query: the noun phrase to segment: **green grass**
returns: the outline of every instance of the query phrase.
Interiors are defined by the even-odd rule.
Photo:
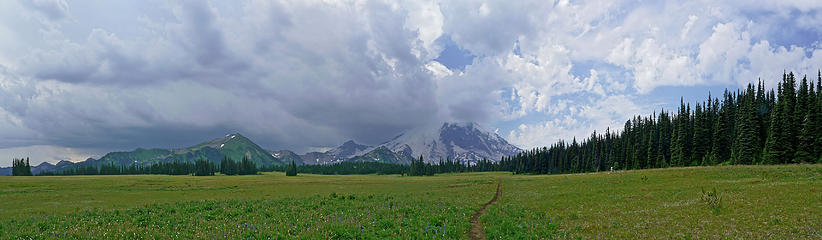
[[[470,226],[469,219],[478,208],[493,197],[497,181],[502,181],[502,198],[481,217],[488,239],[606,238],[611,239],[659,238],[666,239],[739,238],[822,239],[822,165],[787,165],[783,166],[741,166],[682,168],[567,175],[512,175],[508,173],[476,173],[439,175],[433,177],[301,175],[297,177],[286,177],[281,173],[247,176],[218,176],[208,177],[148,175],[129,176],[7,177],[0,177],[0,238],[149,238],[172,239],[209,238],[300,239],[355,238],[378,239],[465,239]]]
[[[489,239],[567,238],[599,239],[603,238],[616,239],[724,239],[728,238],[759,239],[822,239],[822,165],[788,165],[783,166],[743,166],[682,168],[584,174],[540,176],[518,176],[507,178],[503,186],[504,192],[498,204],[489,208],[488,213],[481,218]],[[711,196],[715,188],[717,197]]]
[[[469,218],[495,191],[496,179],[509,173],[441,175],[433,177],[367,176],[345,176],[301,175],[297,177],[286,177],[280,173],[252,176],[217,176],[209,177],[148,175],[126,176],[13,177],[0,178],[0,231],[10,238],[158,238],[162,239],[229,238],[372,238],[463,238],[470,228]]]

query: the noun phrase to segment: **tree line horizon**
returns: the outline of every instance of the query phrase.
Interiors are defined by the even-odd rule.
[[[760,78],[756,85],[749,83],[746,88],[735,91],[725,90],[721,100],[709,93],[706,101],[696,103],[693,108],[681,98],[676,114],[663,109],[648,116],[637,115],[627,120],[622,130],[612,132],[609,126],[603,135],[594,130],[590,137],[579,143],[575,137],[571,142],[561,140],[550,146],[523,151],[514,156],[502,157],[498,163],[483,158],[473,166],[465,162],[448,159],[426,164],[421,158],[412,160],[410,165],[387,163],[340,163],[325,165],[309,165],[297,166],[293,162],[280,166],[257,167],[225,171],[226,175],[243,174],[255,174],[259,171],[285,171],[296,176],[296,172],[323,174],[404,174],[414,176],[432,175],[436,173],[475,171],[510,171],[516,173],[552,174],[606,171],[612,169],[624,170],[690,166],[808,163],[822,163],[822,71],[818,71],[816,86],[804,76],[799,82],[793,72],[784,74],[776,89],[766,90]],[[251,162],[239,163],[221,161],[220,172],[241,165]],[[150,174],[170,174],[174,171],[134,171],[122,170],[123,174],[142,172]],[[75,175],[84,173],[74,170],[40,175]],[[218,169],[211,163],[201,168],[212,174]],[[192,163],[186,174],[196,174],[198,168]],[[96,174],[103,174],[102,165]],[[89,168],[87,173],[94,174]]]
[[[822,72],[818,72],[816,86],[804,76],[799,83],[792,72],[784,74],[776,89],[765,90],[763,80],[759,80],[756,86],[749,82],[746,88],[732,92],[726,89],[721,100],[708,95],[707,101],[696,103],[693,109],[681,99],[676,115],[663,110],[644,117],[638,115],[626,121],[622,132],[611,132],[609,127],[604,134],[597,134],[595,130],[590,137],[579,143],[575,137],[572,142],[560,141],[550,146],[521,152],[516,156],[503,158],[501,163],[516,173],[532,173],[543,174],[606,171],[613,167],[621,170],[692,166],[810,163],[822,163]]]

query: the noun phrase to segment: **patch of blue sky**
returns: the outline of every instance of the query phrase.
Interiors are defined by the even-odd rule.
[[[514,47],[512,51],[512,53],[520,57],[522,57],[521,48],[520,49],[520,44],[519,40],[516,40],[515,43]]]
[[[773,46],[781,46],[787,48],[791,46],[796,46],[807,47],[819,45],[819,42],[822,37],[822,25],[816,24],[803,24],[799,21],[808,21],[808,19],[813,19],[820,13],[816,10],[801,11],[797,9],[790,9],[788,13],[771,11],[752,11],[742,12],[743,15],[760,28],[765,28],[758,31],[754,31],[754,42],[758,42],[762,40],[767,40]]]
[[[472,64],[476,56],[472,54],[468,51],[463,49],[459,46],[451,39],[449,35],[444,35],[436,40],[437,43],[442,45],[443,49],[435,60],[445,66],[449,69],[453,71],[454,70],[464,71],[466,66]]]
[[[563,119],[567,116],[572,116],[579,113],[582,107],[594,105],[601,98],[594,93],[586,92],[575,92],[551,97],[551,104],[541,111],[531,111],[520,117],[508,120],[503,120],[491,124],[499,129],[502,136],[504,136],[511,131],[516,129],[521,125],[535,125],[544,124],[546,120],[559,119]],[[520,103],[515,99],[509,98],[515,89],[503,89],[502,98],[506,105],[512,107],[506,110],[505,114],[510,114],[521,110]],[[575,118],[576,124],[588,125],[592,123],[594,119],[580,118]],[[574,126],[564,126],[569,128]],[[560,107],[562,109],[554,109]]]

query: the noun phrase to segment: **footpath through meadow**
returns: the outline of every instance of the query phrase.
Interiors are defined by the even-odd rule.
[[[472,217],[470,221],[472,226],[469,232],[469,239],[476,240],[484,240],[486,239],[485,235],[483,231],[483,227],[479,219],[485,212],[488,206],[492,205],[492,204],[496,203],[501,195],[501,179],[497,186],[496,195],[492,199],[481,207]]]

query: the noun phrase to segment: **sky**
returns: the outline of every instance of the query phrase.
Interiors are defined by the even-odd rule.
[[[645,115],[677,107],[681,98],[690,103],[721,95],[724,88],[737,89],[760,79],[773,88],[785,70],[815,76],[822,63],[822,1],[698,1],[627,1],[609,0],[577,1],[467,1],[463,0],[423,1],[204,1],[0,0],[0,166],[9,166],[13,157],[31,157],[32,163],[83,160],[113,151],[129,151],[139,147],[182,148],[231,133],[241,133],[268,150],[289,149],[299,153],[338,145],[350,139],[367,144],[379,144],[408,129],[439,122],[477,122],[522,148],[544,147],[562,139],[585,138],[593,131],[620,130],[625,121],[635,115]]]

